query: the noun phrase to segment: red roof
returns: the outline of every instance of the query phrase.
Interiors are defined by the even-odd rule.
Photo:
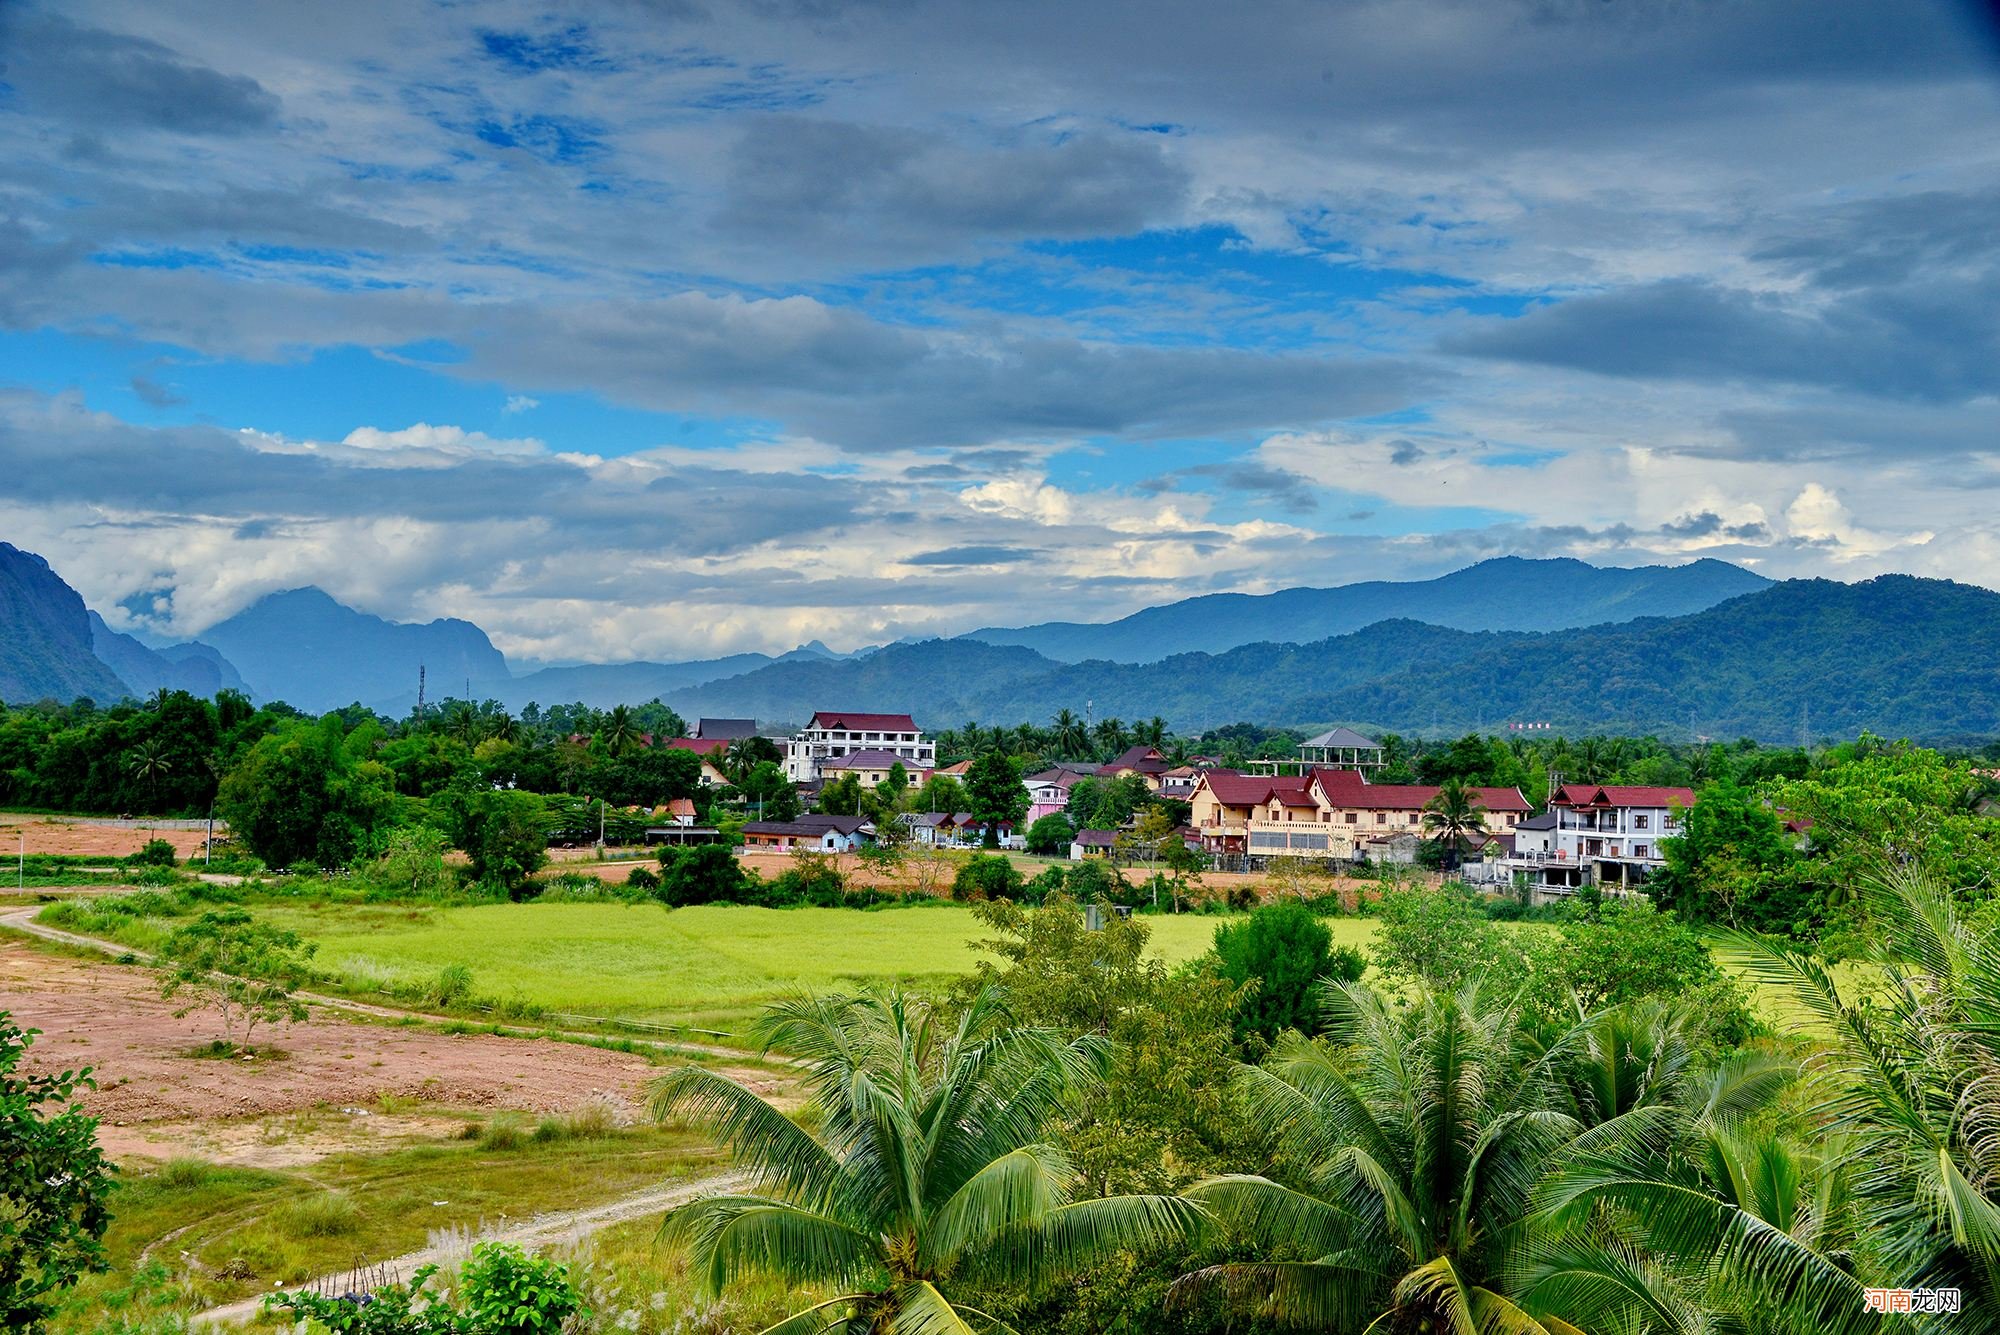
[[[664,744],[665,748],[687,750],[704,757],[716,754],[725,750],[729,744],[729,739],[721,738],[684,738],[671,739]]]
[[[876,731],[917,732],[917,727],[909,714],[846,713],[830,711],[821,711],[814,714],[812,724],[823,728],[850,731]]]
[[[1215,797],[1226,806],[1248,806],[1261,805],[1274,797],[1288,805],[1312,805],[1308,792],[1310,777],[1301,775],[1291,776],[1247,775],[1228,771],[1207,771],[1201,779]]]
[[[1170,767],[1156,748],[1142,744],[1133,746],[1102,768],[1102,773],[1113,774],[1126,770],[1157,774]]]
[[[1567,807],[1658,808],[1678,806],[1684,809],[1696,804],[1696,795],[1692,789],[1677,787],[1628,786],[1612,786],[1588,784],[1565,784],[1551,800],[1551,805]]]

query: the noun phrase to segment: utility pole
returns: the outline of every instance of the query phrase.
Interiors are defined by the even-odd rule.
[[[424,665],[420,663],[419,672],[419,687],[416,706],[416,719],[421,722],[425,707],[426,669]]]
[[[20,829],[20,850],[17,868],[18,889],[25,890],[25,825]]]

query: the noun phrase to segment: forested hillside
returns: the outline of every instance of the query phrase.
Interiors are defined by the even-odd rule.
[[[894,646],[859,662],[783,664],[673,694],[668,701],[684,714],[753,715],[768,722],[798,721],[818,708],[910,709],[926,726],[1039,719],[1086,701],[1097,716],[1162,716],[1177,730],[1196,730],[1240,718],[1293,727],[1342,722],[1408,732],[1460,732],[1513,719],[1547,721],[1576,732],[1686,729],[1721,736],[1796,738],[1803,723],[1827,733],[1951,738],[2000,733],[2000,593],[1944,581],[1887,575],[1869,582],[1792,581],[1686,616],[1545,633],[1470,633],[1400,619],[1306,645],[1254,644],[1219,654],[1183,654],[1150,664],[1057,664],[1027,649],[960,640]]]
[[[107,703],[131,693],[126,685],[93,651],[89,615],[80,596],[53,572],[43,558],[0,542],[0,700],[21,702],[50,698],[66,701],[83,695]]]

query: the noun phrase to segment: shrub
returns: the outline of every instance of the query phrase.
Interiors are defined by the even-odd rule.
[[[836,907],[845,903],[846,881],[831,857],[808,851],[795,854],[791,866],[765,886],[759,902],[775,907],[809,904],[824,907]]]
[[[124,859],[125,865],[135,867],[149,866],[156,867],[173,867],[178,860],[174,846],[167,840],[155,838],[147,841],[140,850]]]
[[[728,846],[716,844],[683,847],[664,846],[659,855],[662,868],[657,895],[661,902],[672,907],[720,902],[749,903],[755,882]]]
[[[952,885],[951,895],[954,900],[1010,900],[1018,896],[1025,880],[1007,857],[997,854],[976,855],[961,867]]]
[[[1305,906],[1288,902],[1259,908],[1242,922],[1218,927],[1213,941],[1221,975],[1237,985],[1254,982],[1257,986],[1239,1002],[1236,1021],[1239,1034],[1258,1034],[1267,1041],[1290,1028],[1310,1033],[1319,1029],[1317,986],[1325,979],[1357,980],[1365,965],[1358,952],[1344,950],[1337,959],[1331,948],[1331,933]]]
[[[195,1190],[207,1185],[215,1179],[217,1171],[214,1165],[206,1161],[188,1156],[178,1156],[167,1161],[154,1176],[154,1181],[162,1188],[177,1191]]]
[[[1076,835],[1074,827],[1065,815],[1058,812],[1043,816],[1035,821],[1026,834],[1025,845],[1028,852],[1047,855],[1065,853]]]
[[[1490,974],[1517,976],[1523,962],[1520,950],[1486,915],[1476,898],[1462,883],[1448,882],[1436,889],[1409,887],[1387,890],[1381,898],[1378,964],[1388,977],[1442,991],[1452,991],[1474,978]]]
[[[83,1275],[105,1270],[102,1239],[111,1217],[106,1205],[113,1170],[96,1146],[96,1119],[86,1116],[72,1099],[79,1089],[95,1088],[89,1070],[20,1076],[15,1073],[36,1033],[19,1029],[5,1010],[0,1010],[0,1330],[36,1329],[54,1306],[48,1299]]]
[[[645,867],[641,866],[632,869],[626,879],[626,885],[637,890],[652,891],[660,886],[660,876]]]
[[[462,1267],[457,1288],[459,1301],[473,1329],[484,1335],[544,1335],[561,1330],[572,1317],[584,1315],[582,1298],[567,1264],[527,1254],[517,1246],[490,1244],[476,1248]]]

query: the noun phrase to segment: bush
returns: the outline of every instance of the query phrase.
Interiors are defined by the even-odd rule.
[[[1474,895],[1462,883],[1448,882],[1436,889],[1409,887],[1387,890],[1381,898],[1378,964],[1390,978],[1448,992],[1477,977],[1492,974],[1517,977],[1523,961],[1519,948],[1489,919]]]
[[[567,1321],[583,1314],[582,1298],[567,1264],[526,1254],[518,1246],[490,1244],[475,1248],[459,1273],[458,1298],[472,1329],[484,1335],[543,1335],[561,1330]]]
[[[167,840],[155,838],[147,841],[140,850],[124,858],[125,865],[133,867],[149,866],[156,867],[173,867],[178,860],[174,846]]]
[[[473,975],[467,966],[455,963],[444,967],[424,991],[421,998],[422,1004],[435,1009],[448,1009],[471,999],[473,988]]]
[[[1075,836],[1075,828],[1065,815],[1058,812],[1043,816],[1034,822],[1025,836],[1025,845],[1028,852],[1036,854],[1051,855],[1066,853]]]
[[[83,1275],[106,1269],[102,1239],[112,1217],[106,1206],[113,1171],[96,1145],[96,1120],[83,1114],[72,1099],[79,1089],[95,1088],[88,1071],[16,1076],[16,1071],[36,1033],[22,1030],[0,1009],[0,1330],[35,1330],[52,1309],[51,1297]]]
[[[661,883],[658,875],[644,866],[633,868],[627,876],[625,884],[637,890],[651,891],[657,889]]]
[[[982,854],[975,856],[960,868],[953,882],[951,895],[954,900],[1011,900],[1019,896],[1025,879],[1006,856],[997,854]]]
[[[659,855],[662,868],[657,896],[666,906],[675,907],[719,902],[750,903],[755,882],[728,846],[717,844],[682,847],[663,847]]]
[[[793,855],[792,865],[765,886],[758,901],[770,907],[786,907],[807,904],[823,907],[836,907],[846,903],[846,882],[832,858],[820,853],[801,852]]]
[[[204,1160],[187,1156],[179,1156],[167,1161],[155,1175],[154,1181],[163,1188],[176,1191],[196,1190],[207,1185],[217,1177],[216,1166]]]
[[[1331,949],[1331,932],[1307,908],[1292,902],[1259,908],[1244,921],[1217,928],[1213,947],[1223,977],[1238,985],[1253,982],[1257,985],[1239,1004],[1236,1021],[1239,1034],[1256,1034],[1268,1041],[1289,1028],[1312,1034],[1319,1028],[1317,987],[1324,979],[1358,980],[1365,964],[1358,952],[1345,949],[1337,957]]]

